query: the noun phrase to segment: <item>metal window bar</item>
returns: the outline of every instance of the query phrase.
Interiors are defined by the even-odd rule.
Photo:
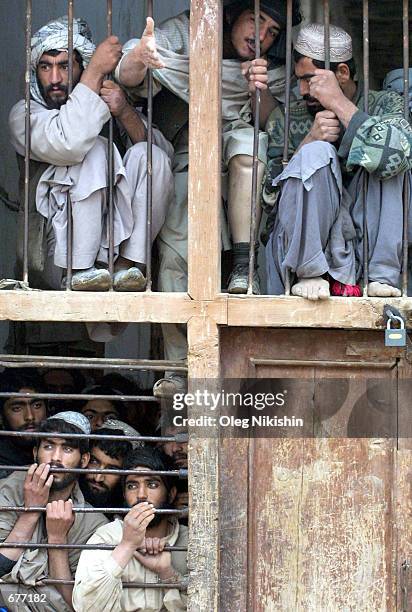
[[[123,402],[132,401],[146,401],[154,403],[159,403],[159,398],[151,396],[129,395],[115,395],[105,394],[99,395],[75,393],[74,394],[54,393],[36,393],[0,392],[0,397],[11,398],[9,397],[18,398],[23,398],[50,399],[83,400],[82,399],[86,401],[95,399],[112,400]]]
[[[50,468],[50,474],[59,473],[91,474],[102,474],[121,475],[125,476],[135,474],[137,470],[109,469],[111,468],[104,469],[90,468],[62,468]],[[162,471],[148,470],[139,470],[139,474],[147,476],[162,476],[175,477],[181,479],[187,478],[187,469],[182,469],[180,470],[166,470]],[[0,465],[0,469],[4,469],[23,472],[28,470],[30,466]],[[53,434],[48,433],[47,438],[55,437]],[[125,435],[121,438],[125,441]],[[69,434],[65,434],[67,439]]]
[[[257,225],[256,220],[257,208],[258,186],[257,184],[259,157],[258,158],[259,149],[260,113],[260,91],[256,86],[254,97],[254,125],[253,148],[252,186],[251,191],[251,218],[250,235],[249,256],[248,283],[247,295],[253,295],[253,281],[255,262],[255,248]],[[255,39],[255,59],[260,59],[260,0],[254,0]]]
[[[112,370],[121,369],[135,371],[143,370],[152,371],[157,371],[172,370],[176,372],[187,372],[188,368],[180,362],[175,362],[166,360],[124,359],[95,358],[66,357],[27,355],[12,355],[4,354],[0,356],[0,366],[10,368],[32,367],[41,368],[94,369],[103,368],[106,370]]]
[[[284,168],[287,166],[289,159],[289,145],[290,123],[291,76],[292,72],[292,34],[293,0],[287,0],[287,13],[286,36],[286,86],[285,109],[284,146],[282,164]],[[285,295],[289,297],[291,285],[289,268],[286,270],[285,287]]]
[[[68,190],[67,195],[67,260],[66,283],[66,290],[71,291],[72,287],[71,287],[73,271],[73,228],[72,205],[70,193]],[[67,16],[68,20],[68,95],[71,95],[73,87],[73,21],[74,13],[73,0],[68,0]]]
[[[174,436],[143,436],[105,435],[104,440],[132,441],[131,442],[139,441],[150,442],[183,442],[187,441],[187,434],[182,433]],[[50,438],[50,433],[15,431],[10,431],[0,430],[0,436],[39,438]],[[69,437],[72,439],[85,439],[90,440],[99,439],[103,438],[101,434],[70,434],[70,435],[63,433],[53,433],[53,438],[61,438],[65,439]]]
[[[73,513],[84,514],[102,513],[107,514],[121,514],[126,515],[130,510],[130,508],[121,507],[117,508],[111,507],[103,508],[85,507],[82,506],[78,507],[72,507]],[[27,507],[6,505],[8,506],[0,506],[0,512],[7,512],[26,513],[37,512],[42,513],[46,512],[46,507],[38,506],[33,506]],[[155,514],[164,515],[178,515],[182,517],[187,516],[187,509],[154,509]]]
[[[146,239],[146,292],[151,292],[152,284],[152,268],[151,261],[152,239],[152,213],[153,191],[153,166],[152,162],[153,144],[153,77],[152,70],[148,69],[147,75],[148,83],[147,114],[147,164],[146,187],[147,191],[146,206],[147,216]],[[147,17],[153,17],[153,0],[147,0]]]
[[[363,0],[363,67],[364,89],[364,112],[368,114],[369,108],[369,4],[368,0]],[[362,193],[363,215],[363,293],[364,297],[368,297],[369,267],[368,225],[367,223],[367,201],[368,179],[368,173],[364,170],[363,177],[363,189]]]
[[[28,255],[29,233],[29,195],[30,173],[31,128],[30,115],[30,92],[31,70],[31,41],[32,19],[32,0],[26,0],[26,37],[25,41],[26,47],[25,87],[25,135],[24,180],[24,227],[23,250],[23,282],[29,284],[28,269]]]
[[[117,545],[93,544],[60,544],[38,543],[29,543],[7,542],[2,542],[0,545],[0,550],[3,548],[26,549],[49,549],[78,550],[114,550]],[[183,552],[187,552],[187,547],[181,546],[170,546],[166,545],[163,550],[168,551]]]
[[[123,588],[157,588],[187,590],[187,582],[169,583],[145,583],[123,582],[122,585]],[[74,580],[52,579],[44,579],[40,581],[35,583],[34,586],[56,585],[74,585]],[[20,582],[16,584],[26,584],[24,583]],[[27,586],[33,586],[31,584]]]
[[[330,13],[329,0],[324,0],[323,5],[324,32],[325,61],[325,69],[330,71]]]
[[[109,130],[107,148],[108,146],[108,153],[107,157],[108,161],[108,185],[107,189],[108,209],[108,240],[109,244],[108,259],[108,267],[111,278],[113,278],[114,268],[114,161],[113,138],[113,124],[114,120],[111,114],[109,121]],[[107,35],[108,37],[112,35],[112,0],[107,0],[107,13],[106,17],[107,23]],[[109,74],[106,78],[110,78]],[[111,284],[111,291],[113,288]]]
[[[410,194],[409,181],[410,172],[405,173],[403,192],[403,232],[402,255],[402,295],[407,298],[408,292],[408,218]],[[410,85],[409,80],[409,0],[403,0],[403,57],[404,79],[404,116],[406,121],[409,121],[409,98],[408,94]]]

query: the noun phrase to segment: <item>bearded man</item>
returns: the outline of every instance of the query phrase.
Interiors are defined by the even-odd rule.
[[[33,397],[13,397],[0,398],[1,413],[4,430],[19,432],[38,431],[42,421],[47,418],[47,403],[44,399]],[[22,466],[32,464],[33,454],[34,439],[29,437],[2,437],[0,447],[0,465],[9,465]],[[31,393],[44,393],[43,383],[36,374],[25,369],[8,370],[3,372],[0,378],[0,388],[2,392]],[[0,469],[0,478],[6,478],[12,470]]]
[[[46,513],[40,511],[16,512],[15,510],[0,513],[0,541],[18,543],[80,544],[84,544],[97,529],[108,521],[101,513],[73,513],[73,507],[87,507],[78,484],[78,473],[50,472],[50,468],[85,468],[89,462],[88,439],[70,438],[74,434],[90,434],[90,426],[86,417],[75,412],[67,411],[55,415],[44,422],[40,429],[47,437],[39,439],[33,452],[35,461],[26,472],[15,472],[2,482],[0,493],[0,505],[20,507],[46,507]],[[35,584],[46,578],[72,580],[80,554],[80,550],[56,548],[44,549],[24,549],[3,547],[0,554],[0,594],[6,606],[16,610],[12,604],[17,593],[27,595],[18,602],[18,610],[24,612],[71,612],[72,585],[42,586]],[[68,435],[66,437],[54,437],[55,433]]]
[[[44,25],[32,38],[31,49],[30,160],[30,202],[29,263],[30,277],[39,287],[56,289],[65,286],[64,276],[67,265],[67,197],[72,203],[73,235],[72,290],[105,291],[112,287],[118,291],[141,291],[145,287],[146,239],[146,189],[147,161],[146,129],[143,119],[128,102],[119,86],[107,79],[121,57],[121,47],[116,36],[110,36],[95,49],[88,24],[82,19],[73,20],[73,92],[68,96],[68,35],[67,18],[63,17]],[[153,152],[153,206],[152,241],[161,228],[169,202],[174,198],[171,168],[172,147],[159,132],[155,129]],[[113,146],[114,166],[114,225],[115,272],[112,279],[107,268],[109,243],[107,191],[108,182],[107,141],[100,133],[112,114],[114,118],[114,130],[119,133],[119,144],[126,143],[128,148],[123,161],[117,149]],[[12,108],[9,119],[12,143],[17,153],[20,166],[21,186],[24,176],[25,131],[25,101],[21,100]],[[24,210],[20,210],[20,237],[23,230]]]
[[[354,78],[356,70],[352,52],[352,39],[348,33],[336,26],[330,27],[330,70],[325,70],[324,25],[314,23],[307,25],[300,30],[294,49],[295,71],[303,100],[292,102],[290,112],[289,152],[292,156],[286,168],[281,164],[284,138],[284,114],[279,108],[274,110],[267,122],[269,163],[263,198],[267,205],[274,206],[266,251],[269,293],[282,294],[288,272],[292,280],[291,294],[313,300],[326,299],[331,295],[360,295],[359,287],[353,286],[363,277],[364,196],[366,200],[368,239],[368,295],[379,297],[399,297],[402,263],[403,207],[403,189],[405,180],[411,186],[411,166],[412,128],[403,115],[403,98],[393,91],[368,91],[368,112],[364,111],[363,86]]]

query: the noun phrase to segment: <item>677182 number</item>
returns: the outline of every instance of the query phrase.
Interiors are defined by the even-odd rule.
[[[34,593],[13,593],[8,596],[7,601],[10,603],[25,603],[23,602],[32,603],[37,603],[46,602],[46,594]]]

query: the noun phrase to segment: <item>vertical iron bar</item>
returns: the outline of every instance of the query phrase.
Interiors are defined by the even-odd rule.
[[[24,170],[25,174],[24,179],[24,226],[23,259],[23,282],[28,283],[28,253],[29,231],[29,193],[30,171],[30,155],[31,143],[30,120],[30,89],[31,67],[31,41],[32,19],[32,0],[26,0],[26,36],[25,40],[26,48],[25,92],[25,149]]]
[[[152,237],[152,217],[153,185],[153,169],[152,165],[153,135],[153,79],[152,70],[148,68],[148,87],[147,110],[147,192],[146,205],[147,217],[146,240],[146,291],[150,293],[152,285],[152,267],[151,263]],[[153,17],[153,0],[147,0],[147,17]]]
[[[324,30],[324,36],[325,58],[325,69],[330,71],[330,13],[329,0],[324,0],[323,3]]]
[[[253,295],[253,281],[255,262],[256,221],[258,184],[257,186],[259,155],[259,137],[260,115],[260,90],[256,88],[254,96],[255,97],[254,104],[254,122],[252,176],[251,199],[251,219],[250,234],[249,257],[248,282],[247,295]],[[260,0],[254,0],[255,37],[255,59],[260,59]]]
[[[108,150],[108,187],[107,191],[108,205],[108,216],[109,220],[108,229],[108,240],[109,244],[108,263],[109,272],[112,278],[114,273],[114,205],[113,201],[114,193],[114,162],[113,139],[113,118],[111,114],[109,121]],[[107,21],[107,37],[112,36],[112,0],[107,0],[107,13],[106,17]],[[110,79],[110,74],[106,76]],[[112,291],[112,284],[110,288]]]
[[[402,294],[405,298],[408,294],[408,217],[410,193],[409,185],[410,173],[405,171],[403,194],[403,233],[402,256]],[[409,79],[409,0],[403,0],[403,57],[404,79],[404,115],[406,120],[409,121],[409,97],[408,93],[410,84]]]
[[[69,191],[67,194],[67,271],[66,290],[71,291],[73,264],[73,231],[72,204]],[[68,0],[68,11],[67,9],[68,17],[68,94],[70,97],[73,87],[73,0]]]
[[[368,0],[363,0],[363,65],[364,87],[364,112],[369,113],[369,4]],[[368,174],[365,169],[363,176],[363,192],[362,196],[363,206],[363,294],[366,298],[368,295],[368,289],[369,263],[368,259],[369,255],[368,240],[367,211]]]
[[[284,144],[283,157],[282,164],[284,169],[288,163],[289,144],[290,122],[291,76],[292,70],[292,0],[287,0],[287,14],[286,37],[286,81],[285,85],[286,89],[285,96],[285,111]],[[285,295],[290,296],[290,272],[287,268],[286,272],[285,285]]]

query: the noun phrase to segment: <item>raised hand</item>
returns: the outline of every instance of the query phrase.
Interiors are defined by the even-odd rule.
[[[41,507],[45,507],[48,501],[51,487],[53,480],[53,475],[49,475],[50,469],[49,464],[43,463],[39,465],[35,464],[31,465],[27,473],[23,487],[24,501],[25,507],[33,507],[37,506]]]
[[[337,141],[340,134],[341,128],[339,120],[333,111],[325,110],[317,113],[310,132],[311,139],[314,141],[323,141],[332,143]]]
[[[127,514],[124,519],[122,543],[134,549],[142,547],[145,537],[147,527],[155,515],[154,506],[146,502],[142,502],[133,507]]]
[[[106,102],[112,115],[116,117],[121,117],[127,107],[129,106],[125,95],[123,91],[119,85],[113,81],[105,80],[100,91],[100,95],[102,99]]]
[[[151,17],[147,17],[146,26],[140,41],[133,50],[133,52],[139,62],[140,61],[146,68],[155,69],[160,69],[165,67],[164,63],[161,61],[157,51],[154,29],[154,22]]]
[[[73,524],[75,519],[73,511],[73,504],[71,500],[66,501],[58,500],[47,504],[46,509],[46,526],[49,543],[57,543],[62,544],[67,543],[67,535]]]
[[[96,76],[101,77],[111,73],[116,67],[121,57],[122,52],[122,48],[118,38],[115,36],[110,36],[99,44],[94,53],[87,69],[89,72],[93,72]]]
[[[249,93],[255,93],[256,89],[267,90],[268,77],[267,60],[262,58],[258,58],[250,61],[242,62],[241,67],[242,73],[248,84]]]

